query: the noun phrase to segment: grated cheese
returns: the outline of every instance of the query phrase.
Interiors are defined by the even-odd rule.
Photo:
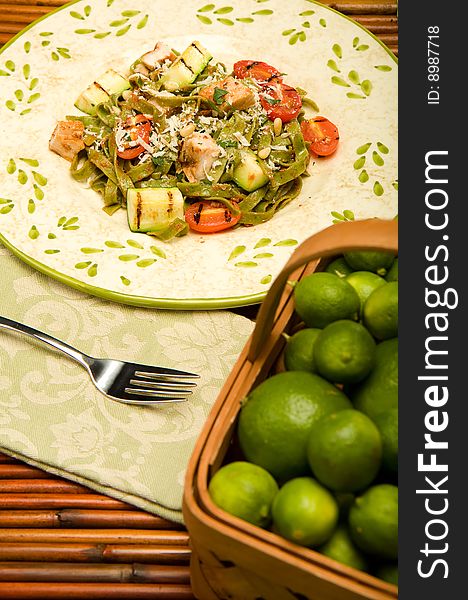
[[[246,147],[250,146],[250,142],[239,132],[234,132],[233,135],[241,144],[242,146]]]
[[[139,136],[137,136],[136,142],[140,145],[148,152],[151,154],[153,151],[152,147],[148,144]]]

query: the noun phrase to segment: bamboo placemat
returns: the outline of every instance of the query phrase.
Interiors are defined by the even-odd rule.
[[[128,600],[151,599],[192,600],[189,569],[190,553],[188,535],[183,527],[92,491],[82,486],[51,475],[0,453],[0,598],[53,600],[79,598],[93,600],[104,598]]]
[[[368,0],[364,1],[352,0],[342,0],[332,1],[322,0],[321,3],[350,16],[378,37],[394,54],[398,56],[398,37],[397,0]],[[30,23],[50,11],[67,3],[68,0],[0,0],[0,46],[4,44],[12,37]]]

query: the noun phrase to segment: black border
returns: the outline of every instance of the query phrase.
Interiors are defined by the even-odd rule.
[[[465,543],[467,528],[466,506],[467,470],[465,466],[467,431],[467,397],[465,375],[468,371],[468,355],[463,344],[468,333],[466,306],[463,292],[468,274],[466,263],[468,237],[465,232],[466,173],[468,169],[467,154],[462,146],[467,128],[465,118],[466,40],[468,35],[462,3],[426,0],[422,2],[401,2],[399,8],[399,147],[400,311],[399,472],[399,595],[400,599],[453,600],[468,597],[464,582],[466,555]],[[427,337],[438,334],[448,336],[438,347],[448,352],[438,358],[449,367],[436,373],[448,376],[448,381],[438,383],[447,386],[449,398],[445,406],[439,408],[441,420],[445,411],[449,420],[447,428],[432,437],[448,443],[448,449],[437,451],[437,462],[448,464],[448,472],[423,473],[418,471],[418,454],[424,452],[425,416],[432,408],[425,402],[425,389],[432,384],[417,377],[437,372],[425,369]],[[458,307],[451,309],[438,308],[434,310],[446,312],[449,325],[445,333],[434,331],[434,323],[427,329],[424,317],[433,310],[426,305],[425,288],[440,290],[451,288],[458,293]],[[446,209],[432,213],[432,218],[448,218],[447,228],[432,231],[426,224],[426,194],[431,187],[444,189],[449,199]],[[428,29],[431,25],[439,27],[439,82],[428,81]],[[445,173],[449,183],[426,183],[426,153],[431,151],[448,151],[430,160],[449,165]],[[428,540],[425,530],[428,520],[442,518],[448,527],[447,537],[439,541]],[[424,475],[430,476],[435,484],[448,474],[448,479],[440,488],[447,489],[447,494],[417,494],[415,490],[431,488]],[[448,272],[446,284],[430,285],[427,280],[435,271],[425,272],[428,267],[437,264],[440,273]],[[426,497],[434,510],[443,508],[447,497],[448,509],[442,516],[429,515],[425,507]],[[418,561],[423,560],[421,570],[428,574],[437,558],[447,561],[447,572],[443,562],[435,565],[431,576],[424,578],[418,574]],[[439,104],[428,104],[426,97],[432,85],[440,94]],[[427,541],[433,549],[447,548],[445,553],[425,555],[421,551]],[[441,244],[447,247],[448,257],[442,249],[431,262],[425,255],[427,246],[430,257]],[[431,534],[443,533],[444,525],[430,525]]]

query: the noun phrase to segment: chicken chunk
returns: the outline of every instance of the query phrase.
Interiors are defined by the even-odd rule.
[[[209,134],[195,132],[184,140],[179,156],[182,169],[187,178],[191,182],[197,182],[205,178],[210,170],[214,162],[219,157],[221,149]]]
[[[255,96],[253,91],[243,83],[229,76],[224,79],[213,83],[200,90],[199,95],[209,100],[218,106],[223,112],[227,112],[229,109],[244,110],[251,107],[255,104]]]
[[[157,43],[153,51],[148,52],[141,57],[141,61],[148,69],[153,70],[162,65],[163,62],[167,60],[174,61],[176,57],[175,53],[172,51],[168,45],[162,42],[157,42]]]
[[[70,120],[68,121],[59,121],[56,126],[49,141],[49,148],[53,151],[69,161],[72,161],[77,153],[86,147],[83,140],[84,124],[80,121],[76,121]]]

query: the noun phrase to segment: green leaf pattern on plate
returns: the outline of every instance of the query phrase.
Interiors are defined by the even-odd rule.
[[[230,5],[208,3],[197,9],[196,14],[197,19],[204,25],[211,25],[218,23],[227,26],[233,26],[237,23],[254,23],[259,18],[272,15],[275,12],[269,8],[253,10],[249,12],[242,11]],[[257,4],[260,2],[267,2],[270,0],[252,0]],[[223,15],[229,15],[228,17]]]
[[[52,41],[51,37],[55,34],[49,31],[44,31],[38,34],[42,38],[41,45],[44,48],[48,48],[52,61],[59,61],[61,58],[70,60],[71,56],[69,48],[61,46],[52,46]]]
[[[346,209],[341,213],[337,211],[331,211],[331,213],[330,213],[333,218],[332,223],[334,224],[336,223],[355,220],[355,217],[354,212],[348,209]]]
[[[379,172],[381,168],[385,166],[385,156],[389,155],[390,151],[387,145],[380,141],[375,142],[377,143],[369,142],[364,143],[355,150],[358,157],[353,164],[354,169],[358,172],[358,179],[360,183],[365,184],[370,181],[372,176],[372,189],[374,194],[378,197],[382,196],[385,191],[379,177]],[[391,186],[398,191],[398,183],[395,179]],[[369,168],[371,171],[371,176],[369,173]]]
[[[33,194],[36,200],[43,200],[45,194],[43,189],[47,184],[47,178],[35,169],[40,166],[37,159],[26,157],[17,158],[10,158],[7,162],[5,170],[8,176],[15,176],[19,184],[25,188],[21,190],[21,196],[26,203],[28,213],[31,214],[35,212],[36,206],[35,200],[31,197]],[[8,211],[0,210],[0,214],[6,214],[12,210],[14,205],[12,200]]]
[[[256,267],[272,258],[275,258],[275,248],[282,247],[294,246],[298,244],[298,241],[292,238],[284,239],[275,242],[270,238],[263,237],[256,241],[251,248],[248,248],[244,245],[238,245],[229,254],[227,261],[233,263],[234,267],[247,268]],[[243,260],[241,261],[233,262],[241,255],[243,255]],[[259,252],[257,251],[261,248],[267,250]]]
[[[272,241],[270,238],[262,238],[255,244],[254,248],[256,249],[264,247],[270,245]]]
[[[101,254],[105,255],[112,251],[113,257],[122,263],[134,264],[139,268],[143,269],[151,266],[156,263],[160,259],[167,259],[166,253],[159,247],[152,245],[149,248],[150,256],[144,245],[138,241],[133,239],[128,239],[123,242],[112,240],[108,240],[104,241],[105,248],[82,247],[80,251],[84,254]],[[74,265],[77,270],[84,269],[91,265],[87,272],[90,277],[96,276],[99,263],[95,262],[92,266],[90,261],[80,261]],[[64,229],[71,229],[76,228],[77,216],[70,219],[63,217],[59,220],[60,226]],[[118,276],[122,284],[126,286],[131,286],[131,280],[120,273]],[[138,254],[133,250],[142,250]],[[142,236],[142,241],[147,236]],[[130,252],[125,250],[131,249]]]
[[[333,74],[330,79],[333,84],[352,89],[346,92],[346,96],[351,99],[365,100],[371,94],[373,87],[372,82],[366,78],[362,78],[357,70],[351,69],[345,74],[338,76]],[[332,45],[332,50],[334,57],[330,58],[327,63],[327,67],[331,70],[337,73],[342,73],[343,69],[341,64],[344,58],[348,58],[354,52],[364,52],[369,49],[369,45],[360,43],[359,37],[355,37],[352,42],[352,51],[344,50],[342,46],[336,43]]]
[[[313,26],[317,26],[324,28],[328,27],[326,19],[318,17],[315,10],[308,10],[302,11],[296,15],[296,19],[297,23],[295,27],[289,28],[282,31],[282,36],[288,38],[288,42],[290,45],[294,45],[298,42],[304,42],[307,40],[307,36],[311,37],[313,35],[310,30]]]
[[[100,26],[94,25],[90,27],[79,27],[73,31],[79,35],[88,35],[93,34],[94,39],[103,39],[110,35],[118,37],[124,36],[132,27],[139,29],[143,29],[148,24],[149,14],[144,13],[140,10],[135,9],[133,10],[125,10],[121,11],[119,18],[110,20],[104,30]],[[82,11],[72,10],[68,13],[72,18],[76,19],[78,23],[92,23],[92,15],[93,9],[91,5],[86,5]],[[110,7],[114,2],[109,0],[106,7]]]
[[[231,252],[229,256],[228,261],[234,260],[236,258],[241,254],[245,252],[246,248],[246,246],[242,245],[240,246],[236,246]]]
[[[279,241],[274,244],[273,245],[277,247],[280,246],[294,246],[298,244],[298,241],[294,239],[285,239]]]
[[[30,229],[28,234],[31,239],[36,239],[38,238],[40,234],[36,226],[34,225],[32,225],[32,226]]]
[[[40,98],[40,93],[33,91],[39,83],[39,79],[31,76],[31,67],[29,63],[25,63],[21,67],[11,60],[7,60],[4,64],[4,68],[0,68],[0,77],[10,77],[14,75],[18,87],[13,91],[13,95],[5,100],[4,104],[10,111],[15,112],[22,116],[31,112],[33,107],[29,106]]]
[[[13,210],[14,206],[14,203],[12,199],[6,198],[0,198],[0,215],[4,215],[9,213]]]
[[[244,261],[235,263],[236,268],[237,267],[241,267],[245,268],[246,267],[248,268],[257,267],[258,265],[259,264],[254,261]]]

